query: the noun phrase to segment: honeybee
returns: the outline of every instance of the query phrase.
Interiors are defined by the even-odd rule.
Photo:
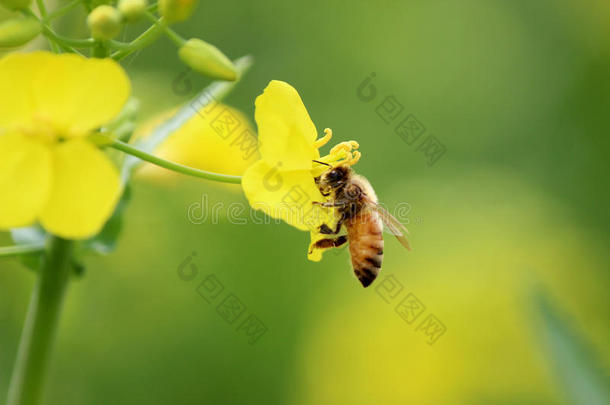
[[[388,231],[395,236],[404,247],[410,250],[410,246],[406,236],[408,232],[406,228],[386,210],[378,204],[378,200],[374,190],[368,180],[364,177],[355,173],[351,167],[345,164],[333,167],[323,162],[314,161],[331,167],[314,180],[323,196],[329,197],[329,202],[316,202],[312,204],[335,208],[338,221],[335,229],[331,229],[327,224],[322,224],[319,229],[320,233],[331,235],[338,235],[344,225],[348,234],[331,238],[321,239],[314,244],[313,248],[323,248],[338,247],[349,241],[349,247],[352,265],[355,275],[364,287],[368,286],[375,280],[382,266],[384,242],[382,232],[385,226]]]

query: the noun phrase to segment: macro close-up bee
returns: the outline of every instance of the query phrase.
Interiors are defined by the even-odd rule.
[[[326,224],[322,224],[319,229],[320,233],[331,235],[338,235],[344,225],[348,234],[318,240],[311,249],[322,249],[341,246],[348,241],[353,271],[363,287],[368,287],[377,277],[382,265],[384,249],[384,242],[382,233],[385,225],[385,229],[395,236],[404,247],[410,250],[410,246],[406,236],[409,232],[401,223],[379,204],[374,190],[368,180],[364,177],[355,173],[349,165],[343,164],[334,167],[323,162],[314,161],[330,168],[314,179],[322,195],[329,199],[325,202],[314,202],[315,205],[335,208],[335,213],[337,217],[337,226],[333,229]]]

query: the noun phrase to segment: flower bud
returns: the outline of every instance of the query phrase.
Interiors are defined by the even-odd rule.
[[[197,5],[198,0],[159,0],[159,12],[165,19],[169,23],[177,22],[185,20],[189,18],[192,14],[194,10]]]
[[[216,47],[200,39],[195,38],[187,40],[179,50],[179,57],[185,64],[195,71],[213,78],[232,81],[236,80],[237,76],[237,72],[232,62]]]
[[[148,4],[147,0],[120,0],[118,4],[118,9],[120,13],[124,16],[126,20],[130,21],[134,21],[141,17],[145,12]]]
[[[17,47],[25,44],[37,36],[41,31],[41,25],[36,19],[28,17],[23,18],[19,17],[6,20],[0,23],[0,48],[8,48]]]
[[[87,19],[87,24],[91,32],[92,37],[97,40],[107,40],[115,38],[121,32],[121,15],[117,9],[108,5],[101,5],[92,10]]]
[[[28,8],[30,6],[31,0],[0,0],[0,5],[10,10],[19,10]]]

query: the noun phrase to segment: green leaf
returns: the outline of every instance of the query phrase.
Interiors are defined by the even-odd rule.
[[[602,405],[610,405],[610,381],[596,360],[599,356],[595,354],[590,344],[583,336],[578,334],[571,323],[558,313],[556,309],[544,294],[539,293],[536,298],[536,305],[542,320],[542,340],[550,356],[555,370],[565,391],[573,404]]]
[[[130,187],[126,186],[122,196],[113,214],[100,232],[95,236],[84,243],[86,247],[98,253],[107,254],[114,251],[123,226],[123,214],[131,198],[131,194]]]

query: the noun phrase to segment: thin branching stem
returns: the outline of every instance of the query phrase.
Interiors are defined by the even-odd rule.
[[[110,147],[148,162],[175,172],[191,176],[219,182],[239,184],[241,181],[241,176],[228,175],[205,171],[169,161],[143,151],[133,146],[102,134],[96,134],[89,137],[92,141],[101,146]]]
[[[72,0],[61,7],[48,14],[48,16],[44,18],[45,22],[48,22],[52,20],[62,16],[68,13],[69,12],[82,2],[82,0]]]
[[[118,51],[110,56],[115,60],[120,60],[128,56],[134,52],[139,50],[147,46],[155,40],[163,32],[164,22],[163,17],[162,17],[139,36],[126,47]]]
[[[0,257],[10,257],[23,255],[27,254],[38,253],[44,251],[44,245],[40,244],[31,244],[27,245],[18,245],[12,246],[0,247]]]
[[[162,29],[166,36],[179,47],[181,47],[187,41],[183,38],[166,24],[163,24]],[[152,22],[156,22],[157,20],[156,16],[148,11],[143,15]]]

